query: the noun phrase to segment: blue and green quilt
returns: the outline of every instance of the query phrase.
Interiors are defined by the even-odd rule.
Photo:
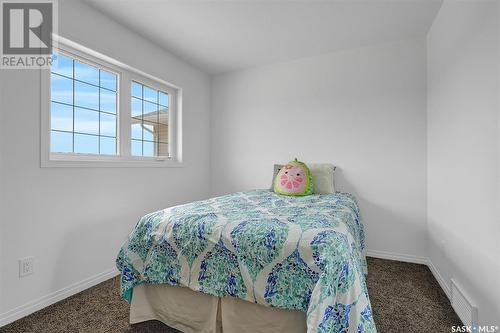
[[[145,215],[140,220],[119,252],[117,266],[121,273],[122,296],[130,302],[134,286],[145,283],[188,287],[193,290],[220,297],[230,296],[267,306],[306,312],[308,332],[376,332],[365,280],[366,264],[364,253],[364,234],[358,206],[354,197],[347,193],[298,197],[282,196],[268,190],[252,190],[177,206]]]

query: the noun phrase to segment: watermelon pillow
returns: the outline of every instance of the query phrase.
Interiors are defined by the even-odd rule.
[[[290,162],[280,169],[275,178],[274,185],[274,192],[282,195],[301,196],[309,195],[313,193],[313,186],[311,173],[306,164],[295,159],[296,160]]]

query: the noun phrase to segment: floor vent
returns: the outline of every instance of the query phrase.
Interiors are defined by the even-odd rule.
[[[478,310],[476,306],[472,304],[470,300],[466,295],[463,290],[456,282],[454,279],[451,279],[451,304],[453,308],[459,317],[462,321],[464,325],[469,326],[473,326],[478,325]]]

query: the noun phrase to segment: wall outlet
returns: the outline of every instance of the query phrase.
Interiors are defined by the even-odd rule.
[[[23,277],[34,273],[34,257],[27,257],[19,259],[19,277]]]

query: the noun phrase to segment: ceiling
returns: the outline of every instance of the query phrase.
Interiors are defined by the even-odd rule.
[[[169,0],[165,1],[151,0],[85,0],[90,5],[187,62],[210,74],[214,74],[298,58],[317,55],[344,49],[410,38],[424,37],[430,27],[441,5],[442,0],[341,0],[331,1],[301,0],[297,1],[277,0],[237,0],[227,1],[187,0]]]

